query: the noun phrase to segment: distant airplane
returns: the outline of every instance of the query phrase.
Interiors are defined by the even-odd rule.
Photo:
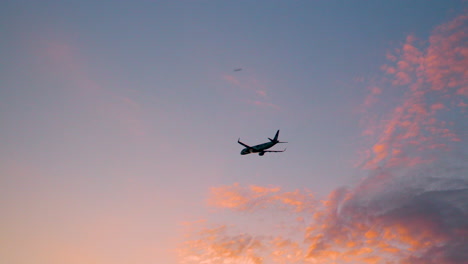
[[[240,141],[240,137],[237,142],[245,147],[241,152],[240,155],[244,155],[252,153],[259,153],[260,156],[262,156],[267,152],[283,152],[287,149],[281,150],[283,151],[271,150],[266,150],[272,147],[278,143],[288,143],[286,142],[282,142],[278,141],[279,130],[278,130],[274,138],[275,139],[267,138],[271,141],[265,143],[253,146],[249,146],[241,142]]]
[[[235,71],[233,72],[237,72],[242,70],[242,68],[238,68],[233,70]]]

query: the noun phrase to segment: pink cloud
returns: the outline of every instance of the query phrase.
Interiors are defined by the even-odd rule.
[[[221,78],[236,88],[238,88],[236,92],[249,99],[243,101],[248,103],[259,107],[266,108],[270,108],[277,109],[281,108],[276,105],[277,104],[272,103],[268,95],[266,86],[263,82],[252,76],[236,77],[232,75],[223,75]]]
[[[387,53],[386,56],[386,58],[390,61],[395,62],[397,59],[397,57],[391,53]]]
[[[86,60],[77,47],[67,42],[58,40],[39,39],[40,49],[37,50],[37,55],[41,57],[45,66],[43,69],[47,69],[50,71],[43,74],[52,74],[56,75],[57,71],[69,83],[78,88],[70,91],[71,95],[87,102],[85,105],[94,104],[93,109],[97,109],[98,114],[117,124],[125,131],[134,136],[143,136],[146,132],[146,127],[141,117],[142,113],[142,109],[137,101],[109,86],[105,86],[92,79],[89,73],[90,70],[86,63]]]
[[[466,87],[462,87],[457,90],[457,94],[460,95],[464,95],[462,96],[468,97],[468,86],[464,86]]]
[[[240,86],[240,81],[235,77],[231,75],[224,75],[222,76],[224,80],[228,81],[230,83],[235,85]]]
[[[391,63],[382,66],[382,70],[392,77],[390,81],[392,85],[406,89],[402,103],[396,106],[394,111],[380,124],[367,124],[372,129],[372,133],[365,133],[369,135],[381,134],[372,148],[371,157],[364,167],[369,168],[383,164],[397,166],[401,163],[407,165],[424,163],[432,160],[430,156],[416,155],[430,147],[441,146],[440,150],[446,150],[448,144],[443,140],[454,141],[460,140],[445,122],[437,121],[436,116],[440,110],[457,111],[450,107],[463,106],[463,100],[460,96],[466,96],[460,91],[468,87],[468,60],[466,48],[464,44],[468,36],[465,24],[468,17],[463,15],[443,25],[436,27],[429,39],[429,47],[418,47],[418,39],[412,35],[408,36],[402,48],[387,57]],[[368,109],[375,105],[376,99],[372,90],[362,105]],[[411,151],[413,158],[400,156]],[[385,90],[381,89],[381,93],[386,94]],[[381,132],[374,131],[380,127]]]
[[[267,92],[263,90],[257,90],[256,93],[262,97],[266,97],[267,96]]]
[[[468,15],[462,15],[450,22],[442,25],[436,28],[433,35],[429,39],[430,45],[428,49],[425,64],[425,75],[433,90],[437,90],[462,89],[468,85],[468,74],[466,70],[468,66],[468,48],[462,43],[466,43],[468,36],[466,24],[468,20]]]
[[[395,74],[395,80],[393,82],[394,85],[406,85],[410,83],[411,82],[411,78],[409,74],[405,72],[401,71]]]
[[[371,94],[376,95],[378,95],[382,93],[382,89],[378,87],[374,87],[376,86],[372,87],[371,88]]]
[[[431,110],[435,111],[444,109],[445,108],[444,104],[440,103],[436,103],[436,104],[431,105]]]
[[[363,104],[359,107],[359,112],[365,112],[374,105],[379,102],[380,98],[379,98],[383,91],[382,88],[379,87],[375,85],[370,85],[372,86],[366,87],[369,92],[369,93],[364,100]],[[371,128],[367,128],[364,133],[364,134],[371,135],[373,132]]]
[[[412,70],[411,69],[409,63],[405,61],[399,61],[397,65],[399,70],[404,71]]]
[[[267,102],[256,100],[252,101],[248,101],[248,103],[259,107],[266,108],[272,108],[278,110],[280,110],[280,107],[272,103],[268,102]]]

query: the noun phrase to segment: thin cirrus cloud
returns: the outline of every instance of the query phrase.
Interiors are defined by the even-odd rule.
[[[231,186],[212,187],[210,199],[207,201],[211,206],[221,208],[231,208],[232,210],[245,211],[254,211],[260,208],[265,208],[272,204],[277,203],[289,208],[293,211],[302,212],[310,207],[313,203],[313,195],[309,192],[305,191],[285,192],[280,192],[280,187],[267,187],[252,185],[245,188],[236,183]]]
[[[248,99],[242,99],[242,101],[248,104],[263,108],[270,108],[278,110],[281,108],[277,105],[272,103],[267,91],[266,85],[260,81],[256,78],[251,76],[242,77],[238,77],[228,74],[222,75],[222,79],[237,89],[236,93],[237,92],[242,93],[242,97]]]
[[[336,189],[324,199],[318,199],[308,190],[284,191],[281,187],[243,186],[237,184],[211,188],[208,204],[229,214],[236,214],[237,222],[218,224],[206,222],[193,224],[189,239],[180,247],[180,263],[250,263],[254,264],[275,263],[387,263],[420,264],[442,263],[449,264],[464,263],[468,258],[467,227],[468,209],[468,182],[465,176],[468,172],[458,151],[453,151],[462,140],[448,121],[443,119],[445,111],[459,117],[464,111],[466,96],[465,92],[467,80],[466,72],[467,56],[465,44],[467,16],[461,16],[434,29],[427,48],[417,47],[420,42],[413,35],[407,38],[401,49],[386,55],[390,63],[382,67],[388,84],[370,89],[370,96],[364,100],[364,107],[371,111],[386,95],[388,89],[402,89],[402,95],[390,109],[383,123],[370,122],[372,133],[367,133],[375,143],[370,144],[367,159],[362,163],[361,170],[368,175],[353,187]],[[257,220],[258,214],[267,217],[269,221]],[[258,231],[248,230],[256,225]]]
[[[62,76],[67,84],[71,84],[74,89],[68,91],[73,97],[93,104],[98,114],[111,121],[119,124],[123,131],[134,136],[141,136],[146,134],[146,127],[141,117],[143,111],[140,104],[135,100],[111,87],[104,85],[93,79],[92,74],[90,74],[91,68],[88,66],[89,62],[79,51],[79,47],[59,38],[54,38],[46,39],[42,37],[35,40],[38,44],[36,48],[36,54],[41,60],[43,66],[41,69],[45,75],[52,74]]]

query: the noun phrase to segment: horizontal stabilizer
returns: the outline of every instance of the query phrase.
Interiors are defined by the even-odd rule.
[[[262,152],[283,152],[287,149],[286,148],[283,150],[266,150]]]

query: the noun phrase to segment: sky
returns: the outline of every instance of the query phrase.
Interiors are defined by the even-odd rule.
[[[435,263],[458,264],[468,260],[468,168],[466,162],[468,154],[468,14],[466,1],[400,1],[41,1],[7,1],[0,3],[0,212],[0,262],[16,264],[108,264],[236,264],[272,264]],[[288,143],[272,147],[285,153],[240,155],[239,139],[250,146],[265,142],[280,129],[279,139]]]

